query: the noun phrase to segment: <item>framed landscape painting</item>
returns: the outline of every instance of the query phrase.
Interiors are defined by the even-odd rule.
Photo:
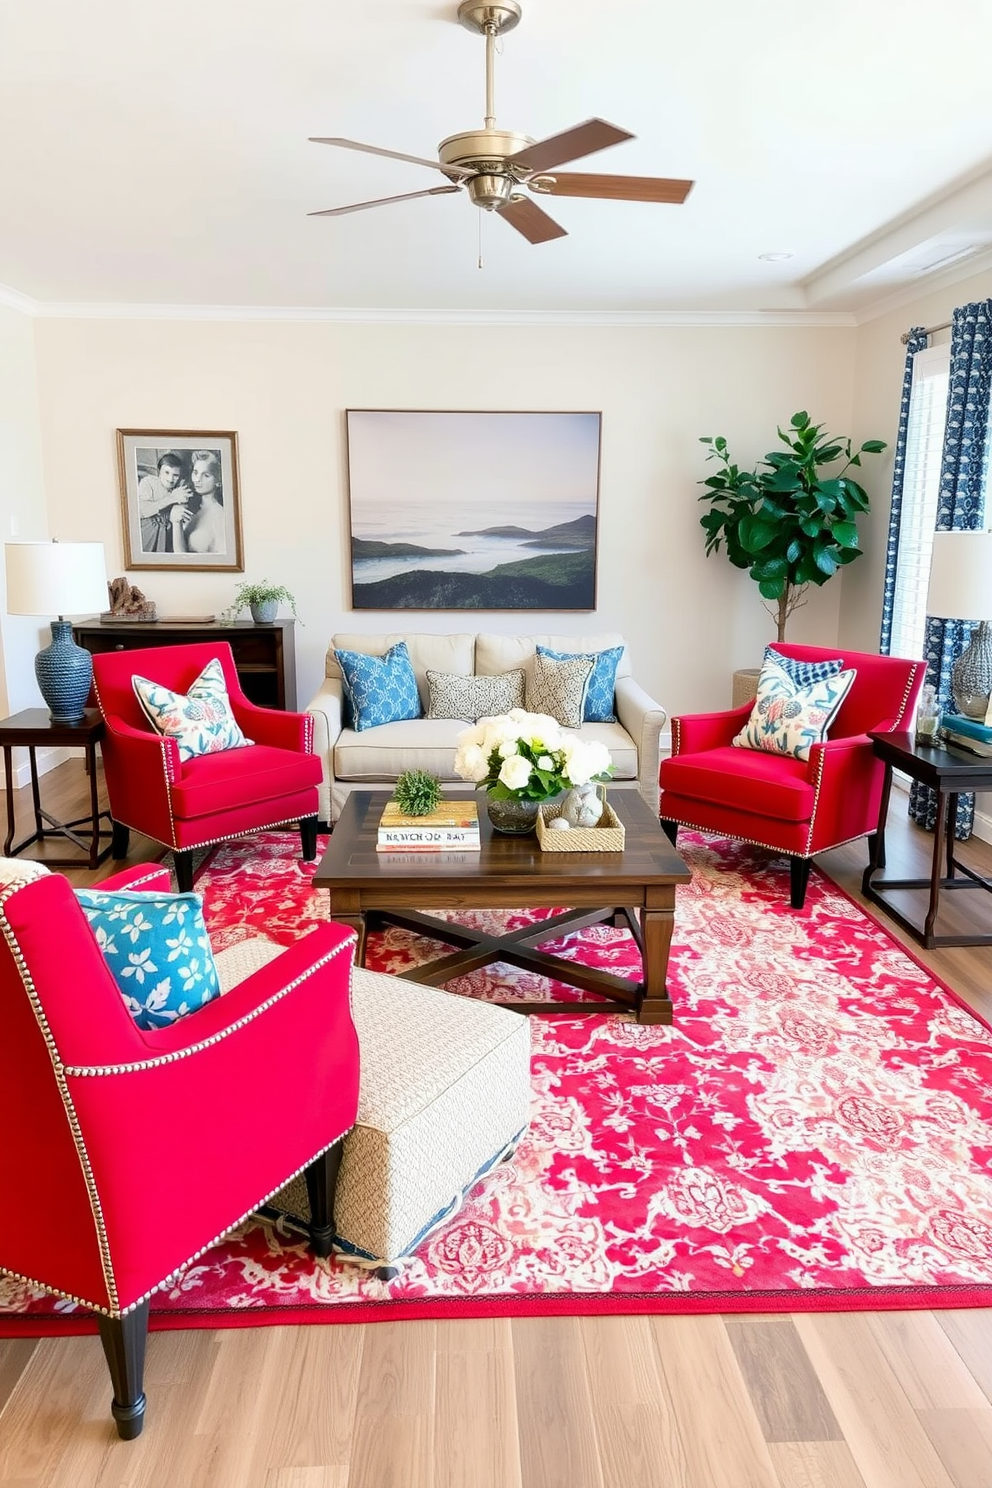
[[[590,611],[595,609],[601,414],[597,412],[444,412],[350,409],[346,413],[350,496],[352,603],[354,610],[467,610]]]
[[[237,434],[233,432],[116,430],[126,569],[134,570],[243,571]]]

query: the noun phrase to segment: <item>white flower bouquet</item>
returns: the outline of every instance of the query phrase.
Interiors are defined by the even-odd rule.
[[[594,781],[607,781],[614,772],[608,748],[597,741],[587,741],[561,727],[553,717],[515,709],[504,715],[483,718],[458,735],[454,769],[461,778],[473,782],[496,800],[545,801],[563,791]]]

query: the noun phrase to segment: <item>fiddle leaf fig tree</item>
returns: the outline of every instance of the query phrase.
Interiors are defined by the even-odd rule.
[[[823,433],[823,424],[813,424],[806,411],[794,413],[787,430],[777,429],[785,449],[770,451],[753,471],[742,470],[732,462],[724,437],[703,437],[700,442],[711,447],[706,459],[718,461],[719,472],[700,482],[708,489],[698,499],[710,505],[699,521],[706,534],[706,555],[726,546],[727,557],[735,567],[748,570],[763,598],[776,604],[777,638],[783,641],[788,618],[803,601],[808,585],[822,586],[840,568],[860,557],[857,516],[870,510],[868,494],[849,472],[861,464],[861,455],[881,453],[885,442],[869,439],[854,451],[850,440]]]

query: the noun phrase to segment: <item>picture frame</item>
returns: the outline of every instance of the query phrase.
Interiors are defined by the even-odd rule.
[[[352,609],[357,610],[595,611],[602,413],[598,412],[474,411],[346,409],[346,434],[349,482]]]
[[[178,431],[117,429],[117,447],[125,562],[126,570],[244,572],[237,433],[233,431]]]

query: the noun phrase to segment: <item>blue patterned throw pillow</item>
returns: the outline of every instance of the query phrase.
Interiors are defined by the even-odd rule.
[[[556,660],[586,659],[594,662],[587,689],[583,713],[583,722],[616,722],[614,701],[616,672],[625,647],[620,646],[592,653],[563,653],[541,645],[536,646],[537,653]]]
[[[765,648],[764,662],[771,658],[801,688],[837,675],[845,667],[843,658],[811,662],[788,657],[778,652],[774,646],[770,645]]]
[[[132,686],[139,703],[150,723],[159,733],[177,740],[180,758],[184,761],[196,756],[249,745],[254,742],[244,735],[231,710],[222,665],[218,657],[209,661],[184,695],[139,675],[132,676]]]
[[[173,894],[133,891],[104,891],[94,888],[75,891],[127,1007],[140,1029],[163,1028],[220,996],[220,984],[202,912],[202,896],[194,893]]]
[[[734,746],[793,756],[808,761],[811,747],[823,741],[856,676],[854,668],[846,670],[801,688],[779,663],[782,658],[767,654],[758,680],[757,695],[748,721],[732,742]]]
[[[405,641],[399,641],[381,657],[348,650],[335,650],[335,656],[341,669],[346,697],[351,709],[350,726],[358,731],[388,723],[421,717],[422,711],[416,679]]]

